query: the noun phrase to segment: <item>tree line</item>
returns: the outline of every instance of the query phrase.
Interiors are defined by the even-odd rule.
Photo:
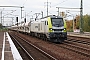
[[[2,24],[0,22],[0,28],[2,28]]]
[[[83,16],[83,28],[82,28],[84,32],[90,32],[90,15],[87,14]],[[80,27],[80,15],[77,15],[74,20],[74,29],[79,29]],[[66,21],[67,25],[67,31],[71,31],[72,33],[73,29],[73,20],[68,20]]]

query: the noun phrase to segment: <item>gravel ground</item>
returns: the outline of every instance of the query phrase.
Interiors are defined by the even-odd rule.
[[[69,50],[56,46],[56,44],[47,41],[44,41],[40,39],[39,39],[21,34],[18,34],[19,35],[28,40],[34,44],[40,47],[41,48],[49,53],[49,54],[51,54],[56,57],[58,60],[90,60],[90,58],[89,57],[86,57],[77,53],[68,50]],[[61,45],[63,45],[62,43]],[[16,33],[17,34],[17,33]],[[59,45],[60,45],[60,44]]]
[[[4,32],[0,32],[0,58],[1,60],[2,50],[3,44]]]

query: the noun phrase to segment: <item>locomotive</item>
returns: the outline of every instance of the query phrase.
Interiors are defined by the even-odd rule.
[[[66,23],[64,19],[63,18],[63,17],[53,15],[49,15],[51,16],[48,16],[41,18],[35,20],[31,22],[21,24],[15,27],[14,25],[14,29],[12,26],[11,29],[12,30],[18,30],[20,32],[27,33],[31,35],[32,36],[34,36],[40,38],[44,40],[48,40],[54,42],[64,42],[62,41],[67,40],[67,36]]]

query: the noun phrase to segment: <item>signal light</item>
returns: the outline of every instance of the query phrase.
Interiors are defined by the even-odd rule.
[[[16,17],[16,21],[18,24],[18,17]]]
[[[24,18],[25,24],[26,22],[26,18]]]
[[[74,19],[75,24],[76,23],[76,19]]]
[[[75,25],[76,27],[76,19],[74,19]]]

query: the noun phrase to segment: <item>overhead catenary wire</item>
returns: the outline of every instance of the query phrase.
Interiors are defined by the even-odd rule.
[[[27,1],[27,0],[23,3],[23,7]]]
[[[51,7],[54,7],[67,1],[69,0],[65,0],[55,5],[51,6],[50,10],[51,9],[53,8]],[[49,13],[51,13],[50,11]]]
[[[54,7],[67,1],[69,0],[65,0],[57,4],[52,6],[53,7]]]

